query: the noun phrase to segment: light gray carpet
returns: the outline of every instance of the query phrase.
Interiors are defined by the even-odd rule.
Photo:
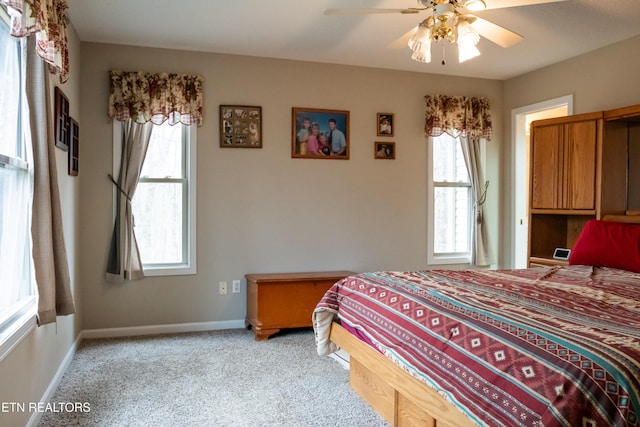
[[[348,384],[348,371],[332,358],[317,356],[312,329],[301,329],[281,333],[264,342],[256,342],[252,331],[234,330],[129,338],[87,340],[82,343],[50,402],[86,402],[90,404],[90,412],[44,413],[39,426],[256,426],[388,426],[385,422],[351,390]]]

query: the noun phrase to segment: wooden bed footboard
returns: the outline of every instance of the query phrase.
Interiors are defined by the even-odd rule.
[[[332,325],[330,339],[350,355],[350,385],[363,399],[394,427],[409,426],[426,426],[430,427],[441,426],[459,427],[476,426],[473,422],[454,406],[435,391],[415,378],[378,352],[352,335],[335,321]]]

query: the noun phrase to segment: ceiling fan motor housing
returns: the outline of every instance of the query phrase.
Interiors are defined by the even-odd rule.
[[[451,4],[456,6],[459,1],[455,0],[417,0],[418,4],[421,5],[426,8],[434,8],[438,5],[447,4]],[[463,4],[466,0],[461,0]]]
[[[418,4],[425,8],[436,8],[440,5],[449,5],[453,8],[458,7],[464,7],[468,6],[472,10],[478,10],[486,8],[486,0],[417,0]]]

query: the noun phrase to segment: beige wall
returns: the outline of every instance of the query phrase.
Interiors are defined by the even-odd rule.
[[[511,124],[511,110],[566,95],[573,95],[574,103],[574,114],[606,110],[626,106],[640,104],[640,57],[636,54],[640,49],[640,36],[638,36],[524,75],[504,82],[504,131],[505,141],[510,141],[512,133]],[[501,191],[501,223],[508,229],[512,221],[511,214],[512,210],[511,195],[513,190],[511,177],[513,172],[511,142],[504,145],[501,159],[503,175]],[[502,236],[501,264],[507,266],[511,265],[512,235],[506,228]]]
[[[217,281],[241,278],[245,273],[337,269],[369,270],[382,269],[418,269],[426,267],[426,146],[422,131],[424,94],[441,93],[490,97],[494,113],[495,139],[488,145],[489,221],[494,252],[501,242],[500,258],[508,265],[511,239],[508,226],[497,227],[509,219],[511,186],[510,110],[567,94],[574,94],[576,114],[640,103],[639,59],[629,53],[640,49],[640,37],[504,82],[479,80],[339,66],[176,51],[122,47],[79,42],[75,33],[70,34],[72,72],[70,81],[62,86],[81,131],[80,177],[66,176],[66,154],[56,150],[66,238],[76,304],[83,314],[60,318],[59,323],[34,330],[0,363],[0,402],[36,402],[44,393],[81,329],[88,329],[243,319],[245,294],[218,296]],[[111,123],[107,117],[108,69],[116,69],[198,73],[205,77],[205,125],[198,130],[198,275],[152,279],[115,285],[104,282],[104,271],[111,228],[111,185],[106,176],[111,170]],[[351,111],[351,160],[345,161],[290,159],[291,106],[345,109]],[[233,104],[262,105],[265,142],[262,150],[220,149],[218,135],[218,105]],[[395,161],[372,160],[376,112],[394,112],[397,156]],[[1,426],[23,426],[30,414],[0,414]]]
[[[497,219],[499,166],[498,162],[502,136],[502,82],[363,68],[226,55],[82,43],[82,72],[81,222],[80,263],[85,329],[240,320],[246,315],[244,279],[241,294],[220,295],[217,282],[243,278],[248,273],[347,269],[357,271],[385,269],[409,270],[426,268],[426,141],[423,135],[424,95],[436,93],[489,97],[495,114],[495,138],[488,148],[490,189],[489,218],[493,243],[498,241]],[[112,225],[112,185],[107,178],[112,166],[112,126],[107,114],[109,69],[197,73],[205,77],[205,124],[198,129],[198,275],[154,278],[114,285],[105,282],[104,273]],[[350,160],[292,159],[290,154],[292,106],[350,110]],[[262,105],[264,143],[263,149],[232,149],[219,147],[219,104]],[[373,160],[376,123],[376,112],[394,112],[396,137],[384,139],[396,142],[396,160]]]
[[[57,324],[51,324],[36,328],[31,332],[0,362],[0,402],[16,402],[26,404],[39,401],[56,375],[63,361],[69,354],[81,330],[80,286],[78,280],[79,266],[77,262],[79,235],[77,225],[79,218],[79,188],[81,177],[72,177],[67,174],[67,152],[55,149],[65,240],[68,256],[72,287],[76,304],[77,314],[58,318]],[[51,95],[55,86],[59,86],[70,100],[70,115],[81,123],[80,106],[80,42],[72,27],[69,36],[70,62],[71,68],[70,79],[61,86],[57,76],[51,76]],[[33,414],[20,412],[0,412],[0,426],[24,426]]]

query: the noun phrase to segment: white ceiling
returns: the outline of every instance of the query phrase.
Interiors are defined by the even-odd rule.
[[[360,16],[324,16],[323,11],[328,8],[401,8],[418,6],[416,0],[118,0],[68,0],[70,20],[82,41],[178,49],[332,63],[430,73],[494,79],[507,79],[608,45],[640,34],[640,0],[569,0],[561,2],[496,9],[475,13],[480,17],[505,27],[525,37],[518,45],[504,49],[483,38],[478,45],[481,56],[461,64],[457,60],[457,46],[449,44],[445,45],[446,65],[441,65],[442,53],[441,46],[432,50],[433,61],[427,65],[411,61],[409,48],[393,48],[388,46],[418,24],[426,15],[379,14]],[[507,0],[511,3],[526,3],[526,0]]]

